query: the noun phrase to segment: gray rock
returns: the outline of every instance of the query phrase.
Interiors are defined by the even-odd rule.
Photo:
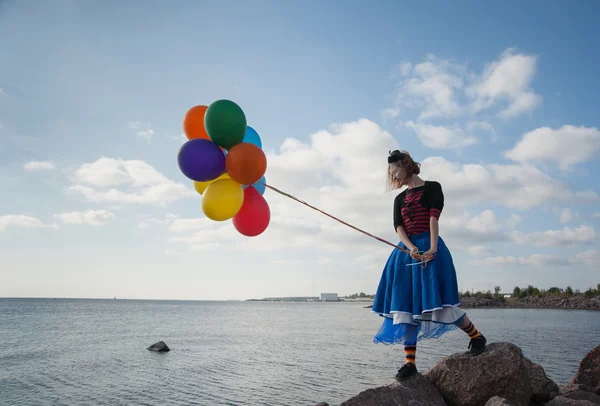
[[[600,344],[588,353],[580,363],[578,371],[569,383],[572,384],[578,384],[583,385],[591,391],[600,394]]]
[[[563,396],[576,391],[589,391],[591,390],[584,385],[580,384],[569,383],[560,387],[560,395]]]
[[[596,405],[600,405],[600,395],[590,392],[584,391],[578,390],[580,391],[574,391],[562,396],[569,399],[578,400],[586,400]]]
[[[149,350],[157,352],[166,352],[170,351],[170,349],[167,345],[167,344],[162,341],[160,341],[156,343],[147,348]]]
[[[329,406],[329,404],[325,402],[321,402],[314,405],[315,406]]]
[[[551,401],[547,403],[546,402],[546,406],[595,406],[595,404],[586,400],[576,400],[567,398],[562,396],[558,396]]]
[[[487,406],[516,406],[514,403],[504,398],[498,397],[499,396],[495,396],[488,400],[488,402],[484,405]]]
[[[340,406],[447,406],[442,397],[428,379],[419,374],[415,377],[401,382],[396,382],[390,385],[366,390],[360,393],[356,396],[340,404]]]
[[[488,345],[484,352],[477,356],[473,356],[467,352],[453,355],[439,361],[424,375],[432,382],[449,406],[484,406],[488,400],[495,396],[501,397],[511,401],[517,406],[528,406],[532,396],[532,392],[526,360],[520,348],[510,343],[493,343]]]
[[[534,402],[547,402],[558,396],[559,388],[557,384],[549,378],[547,376],[543,368],[539,365],[534,363],[527,359],[525,359],[532,391],[532,396],[531,400]]]

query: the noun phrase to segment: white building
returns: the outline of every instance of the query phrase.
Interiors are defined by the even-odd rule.
[[[338,294],[336,293],[321,293],[321,301],[339,301]]]

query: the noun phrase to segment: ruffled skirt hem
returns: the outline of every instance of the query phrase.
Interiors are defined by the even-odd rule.
[[[466,313],[456,305],[443,305],[442,308],[435,309],[416,315],[412,315],[406,312],[394,311],[387,314],[380,314],[384,319],[383,323],[373,339],[376,344],[381,343],[386,345],[399,344],[415,344],[424,339],[438,338],[447,333],[459,327]]]

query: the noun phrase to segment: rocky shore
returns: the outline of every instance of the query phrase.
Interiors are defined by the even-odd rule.
[[[522,298],[516,298],[512,297],[508,298],[498,297],[488,298],[466,297],[461,297],[461,308],[467,309],[470,308],[525,308],[548,309],[570,309],[593,310],[600,310],[600,296],[590,297],[581,294],[568,297],[557,295],[550,295],[537,297],[535,296],[530,296]]]
[[[587,406],[600,405],[600,344],[591,350],[581,362],[578,371],[568,384],[559,388],[555,382],[548,378],[543,368],[526,358],[519,347],[507,342],[491,343],[481,355],[473,356],[469,353],[458,353],[440,360],[427,372],[405,381],[366,390],[344,402],[340,406],[528,406]],[[314,406],[329,406],[325,401]]]

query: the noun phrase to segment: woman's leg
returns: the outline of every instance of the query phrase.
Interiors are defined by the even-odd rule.
[[[416,361],[417,339],[418,330],[418,326],[414,326],[411,330],[407,335],[407,337],[404,342],[405,363],[398,372],[395,379],[403,380],[411,377],[417,373]]]
[[[469,348],[473,354],[477,355],[481,353],[485,349],[486,343],[486,339],[475,327],[471,321],[465,313],[465,315],[460,322],[459,326],[470,338]]]

